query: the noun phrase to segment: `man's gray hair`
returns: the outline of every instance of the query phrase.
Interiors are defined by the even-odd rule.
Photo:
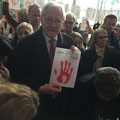
[[[44,17],[45,17],[47,9],[50,7],[54,7],[59,8],[61,9],[62,19],[63,21],[65,17],[64,16],[64,10],[61,4],[56,2],[48,2],[48,3],[44,5],[41,12],[41,16]]]
[[[66,12],[66,17],[71,18],[73,19],[73,23],[77,22],[76,21],[75,15],[73,13],[69,12],[67,14]]]

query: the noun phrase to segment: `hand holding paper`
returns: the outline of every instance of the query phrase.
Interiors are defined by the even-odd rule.
[[[38,91],[42,94],[55,95],[57,93],[61,92],[62,91],[62,87],[61,86],[56,84],[57,83],[49,83],[47,84],[46,84],[40,87]]]
[[[74,86],[76,78],[78,67],[79,62],[81,53],[77,47],[73,46],[72,45],[71,49],[57,48],[56,49],[53,63],[51,75],[50,79],[50,83],[54,83],[53,82],[61,86],[65,87],[69,87],[74,88]]]

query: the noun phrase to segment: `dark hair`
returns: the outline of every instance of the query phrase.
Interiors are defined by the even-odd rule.
[[[117,17],[115,15],[111,14],[107,15],[104,19],[104,23],[106,23],[107,19],[116,19],[117,22]]]
[[[115,68],[109,67],[101,67],[103,68],[99,68],[96,72],[94,78],[96,89],[96,90],[105,96],[106,96],[111,99],[113,99],[117,97],[118,91],[120,91],[120,71]]]
[[[34,5],[30,5],[28,9],[28,16],[31,12],[33,10],[31,9],[35,7],[39,8],[41,7],[37,4],[32,4]]]
[[[19,12],[17,12],[20,18],[20,23],[23,22],[29,22],[28,15],[28,10],[24,8],[19,10],[17,11]]]

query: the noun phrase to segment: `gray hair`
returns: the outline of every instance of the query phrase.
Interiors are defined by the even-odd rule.
[[[63,21],[65,17],[64,16],[64,10],[61,4],[56,2],[48,2],[48,3],[44,5],[41,12],[41,16],[44,17],[45,17],[47,9],[50,7],[54,7],[59,8],[61,9],[62,19]]]
[[[76,19],[73,13],[69,12],[67,14],[66,12],[66,17],[71,18],[73,19],[73,23],[77,22],[76,21]]]

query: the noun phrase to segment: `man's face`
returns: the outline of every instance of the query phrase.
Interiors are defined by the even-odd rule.
[[[41,22],[43,29],[43,31],[48,37],[53,38],[57,35],[58,35],[61,30],[62,22],[62,18],[61,9],[59,8],[53,7],[49,7],[46,12],[45,16],[43,16],[45,17],[41,16]]]
[[[74,26],[73,22],[73,18],[70,18],[66,17],[66,20],[64,22],[64,29],[67,34],[71,34],[72,32],[73,26]]]
[[[28,16],[29,18],[30,23],[33,27],[36,26],[40,25],[40,8],[36,7],[33,7],[31,11]]]
[[[117,20],[116,19],[112,19],[108,18],[104,24],[104,27],[106,31],[110,34],[112,32],[112,28],[115,27]]]

